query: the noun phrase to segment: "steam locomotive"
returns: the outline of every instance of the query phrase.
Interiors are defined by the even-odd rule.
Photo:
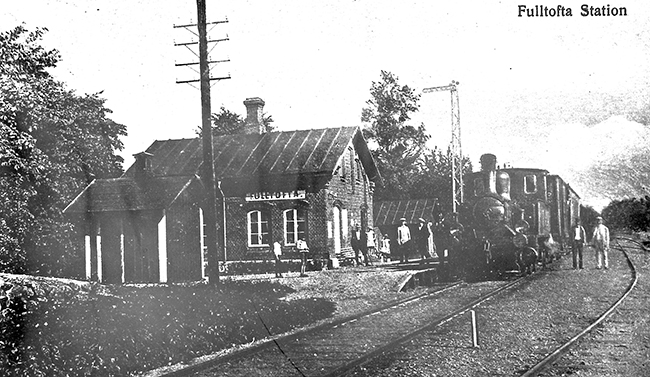
[[[542,169],[512,168],[497,168],[495,154],[483,154],[480,160],[481,170],[464,176],[465,182],[464,190],[465,201],[459,210],[459,219],[464,228],[462,242],[462,250],[465,257],[466,274],[481,274],[502,275],[510,271],[516,271],[520,273],[533,273],[539,264],[543,266],[558,256],[568,242],[572,224],[579,216],[580,198],[574,190],[560,177]]]

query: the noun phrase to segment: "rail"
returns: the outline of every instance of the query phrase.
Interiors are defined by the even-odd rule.
[[[638,277],[636,269],[626,250],[619,243],[618,238],[612,239],[615,241],[618,247],[623,253],[632,272],[632,280],[623,295],[600,316],[591,324],[578,334],[546,356],[546,357],[523,374],[520,376],[525,377],[531,377],[536,376],[567,352],[575,343],[593,330],[597,326],[605,320],[630,294],[638,282]],[[635,241],[625,238],[621,238],[627,241]]]
[[[427,325],[421,327],[393,341],[375,349],[372,351],[363,355],[352,362],[346,364],[328,373],[323,375],[323,377],[332,377],[344,375],[356,368],[363,365],[377,357],[381,354],[400,345],[408,340],[413,338],[420,334],[431,330],[467,312],[505,290],[510,288],[520,283],[532,275],[528,275],[516,279],[503,286],[491,291],[470,303],[435,321]]]

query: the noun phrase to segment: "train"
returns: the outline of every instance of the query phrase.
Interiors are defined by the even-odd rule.
[[[464,274],[472,276],[502,276],[510,272],[525,274],[531,273],[560,256],[570,242],[571,227],[580,215],[580,196],[560,176],[551,174],[547,170],[536,168],[526,168],[498,167],[496,155],[487,153],[480,157],[480,171],[464,175],[464,202],[459,207],[456,216],[463,229],[457,252],[463,259]]]

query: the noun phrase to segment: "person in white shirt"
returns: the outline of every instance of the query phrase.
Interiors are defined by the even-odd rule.
[[[275,277],[277,278],[281,278],[282,276],[282,264],[281,259],[282,251],[281,244],[278,242],[274,242],[273,245],[273,250],[275,262]]]
[[[301,257],[301,266],[300,275],[301,277],[305,277],[307,276],[305,272],[306,268],[307,259],[307,255],[309,251],[309,249],[306,242],[303,238],[301,238],[296,242],[296,247]]]
[[[366,245],[364,257],[365,257],[365,262],[366,266],[372,265],[371,261],[370,256],[376,254],[376,236],[374,231],[372,227],[368,226],[365,236],[366,236]]]
[[[572,245],[573,267],[574,270],[578,269],[583,269],[583,247],[586,241],[586,232],[584,228],[581,224],[581,221],[578,217],[575,221],[575,224],[572,230]]]
[[[397,242],[398,252],[400,256],[400,262],[408,262],[408,249],[410,245],[411,237],[410,231],[406,223],[406,219],[401,217],[400,221],[402,225],[397,228]]]
[[[601,269],[603,266],[603,260],[604,262],[604,268],[608,270],[608,256],[609,244],[610,240],[608,228],[603,224],[603,218],[599,216],[597,219],[597,224],[593,231],[592,238],[592,243],[596,250],[597,269]]]
[[[381,240],[380,252],[381,254],[382,262],[386,259],[390,258],[391,254],[390,245],[390,239],[388,234],[384,234],[383,238]]]
[[[437,248],[434,240],[433,221],[428,221],[427,226],[429,234],[428,241],[427,239],[428,244],[427,246],[428,252],[431,258],[438,258],[437,252]]]

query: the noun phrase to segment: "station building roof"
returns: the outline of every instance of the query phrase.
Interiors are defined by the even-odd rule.
[[[279,131],[260,134],[237,134],[213,137],[215,175],[217,179],[238,178],[265,175],[315,174],[331,174],[351,140],[354,144],[369,179],[374,181],[379,179],[379,174],[359,127],[343,127],[290,131]],[[155,176],[199,175],[202,163],[202,138],[193,139],[163,140],[155,141],[145,152],[151,155],[152,171]],[[123,176],[130,177],[135,176],[135,167],[131,166]]]
[[[183,190],[188,187],[195,177],[153,177],[145,184],[139,184],[136,180],[129,178],[103,179],[95,179],[63,210],[67,213],[92,212],[131,211],[160,209],[169,207]]]
[[[381,179],[375,163],[360,129],[356,127],[343,127],[290,131],[279,131],[260,134],[237,134],[213,137],[213,151],[216,180],[228,182],[251,182],[245,189],[262,189],[266,182],[288,182],[293,185],[301,180],[308,181],[309,177],[318,176],[331,177],[349,145],[353,146],[366,173],[371,181],[377,182]],[[146,151],[136,155],[136,162],[118,179],[98,179],[89,184],[68,206],[64,212],[93,212],[166,208],[191,181],[202,174],[202,138],[189,139],[159,140],[153,142]],[[143,165],[138,159],[146,159],[146,179],[141,179]]]

